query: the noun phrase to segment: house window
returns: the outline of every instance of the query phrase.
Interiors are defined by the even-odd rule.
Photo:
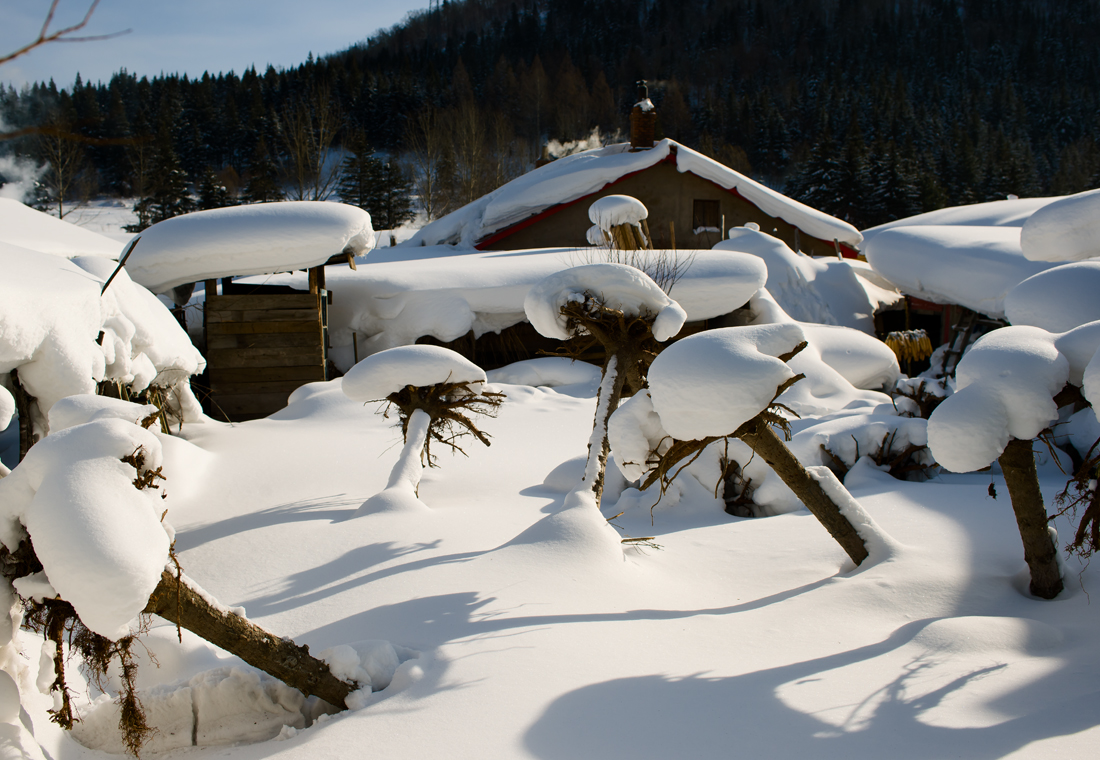
[[[721,233],[720,204],[718,200],[708,200],[694,199],[693,204],[693,233],[712,232]]]

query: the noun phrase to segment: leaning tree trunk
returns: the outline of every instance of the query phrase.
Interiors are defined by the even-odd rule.
[[[1012,439],[999,458],[1024,547],[1024,556],[1030,571],[1030,590],[1033,595],[1046,599],[1053,599],[1064,588],[1057,560],[1057,548],[1048,528],[1048,520],[1040,488],[1030,441]]]
[[[411,486],[414,493],[418,494],[418,488],[423,472],[423,458],[432,420],[431,416],[424,410],[418,408],[413,410],[409,417],[405,435],[406,440],[400,455],[391,472],[387,485],[387,489],[393,488],[404,482]]]
[[[588,445],[588,453],[583,482],[589,485],[595,495],[596,503],[600,506],[605,480],[606,464],[611,449],[607,433],[608,420],[617,407],[622,394],[626,374],[620,371],[616,355],[611,355],[607,361],[597,395],[596,410],[593,428]]]
[[[328,665],[312,656],[307,646],[298,646],[292,641],[266,631],[245,618],[217,607],[182,578],[178,579],[165,570],[144,611],[158,615],[188,630],[309,696],[316,696],[338,708],[346,709],[346,697],[358,687],[335,678]]]
[[[862,538],[818,482],[806,470],[772,429],[761,417],[757,416],[740,427],[734,435],[745,442],[768,464],[842,547],[857,566],[869,555]]]
[[[20,447],[19,448],[19,462],[23,460],[33,444],[37,442],[38,437],[34,432],[32,418],[32,408],[36,405],[37,399],[26,392],[19,379],[18,370],[13,369],[10,374],[18,418]]]

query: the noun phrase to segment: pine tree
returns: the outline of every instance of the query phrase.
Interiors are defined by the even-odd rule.
[[[135,204],[134,210],[138,217],[138,223],[125,227],[128,232],[139,232],[156,223],[195,210],[195,203],[190,194],[188,177],[182,168],[174,148],[167,125],[162,124],[157,137],[150,170],[145,182],[148,193]]]
[[[280,201],[284,199],[284,194],[281,189],[278,178],[278,168],[268,152],[266,139],[262,135],[255,147],[249,169],[249,179],[244,192],[244,202],[249,203],[256,203]]]
[[[233,199],[225,186],[218,178],[212,168],[208,167],[202,173],[198,189],[198,209],[205,210],[235,205]]]
[[[396,161],[391,158],[383,160],[374,154],[362,133],[358,132],[352,138],[348,146],[352,153],[343,161],[337,193],[343,202],[363,208],[371,214],[373,226],[377,229],[393,229],[414,217],[411,199],[412,191],[412,182]]]

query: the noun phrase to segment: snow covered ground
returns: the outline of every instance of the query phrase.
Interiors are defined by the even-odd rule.
[[[894,480],[863,458],[847,474],[844,485],[896,544],[886,555],[855,568],[818,522],[802,509],[760,518],[731,517],[712,491],[689,479],[654,507],[610,471],[603,511],[621,537],[652,538],[612,556],[573,538],[552,518],[582,475],[599,374],[545,364],[490,373],[488,381],[507,396],[497,418],[479,422],[493,445],[469,444],[466,457],[438,450],[440,467],[423,471],[418,496],[429,509],[355,514],[362,503],[382,490],[401,452],[401,433],[374,403],[351,401],[336,381],[303,386],[276,415],[244,424],[186,423],[179,437],[162,437],[167,514],[185,572],[225,605],[245,607],[248,618],[317,652],[346,644],[377,655],[376,690],[361,709],[325,718],[238,662],[167,626],[153,629],[149,645],[161,664],[140,667],[153,721],[162,720],[161,746],[218,745],[174,750],[176,757],[621,758],[1088,758],[1100,740],[1100,653],[1095,645],[1100,606],[1090,604],[1100,573],[1067,559],[1065,591],[1049,603],[1029,597],[1022,549],[1001,473],[941,474],[923,483]],[[826,360],[841,332],[834,326],[816,336],[802,325],[813,346],[794,369],[805,373],[803,435],[843,425],[858,413],[898,421],[880,393],[852,390]],[[40,639],[21,633],[24,713],[0,715],[0,757],[17,722],[56,760],[100,757],[48,722],[52,698],[37,692]],[[118,747],[93,689],[81,699],[89,718],[76,735],[90,746]],[[1066,480],[1041,446],[1039,473],[1048,507]],[[779,306],[760,294],[753,309],[765,315]],[[809,393],[810,388],[830,387],[835,403]],[[1072,526],[1056,521],[1064,543]]]

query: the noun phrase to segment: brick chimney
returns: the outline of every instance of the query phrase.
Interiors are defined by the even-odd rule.
[[[637,85],[637,101],[633,107],[630,117],[631,135],[631,153],[652,148],[655,142],[656,126],[656,112],[655,107],[648,96],[648,88],[645,80],[638,80]]]

